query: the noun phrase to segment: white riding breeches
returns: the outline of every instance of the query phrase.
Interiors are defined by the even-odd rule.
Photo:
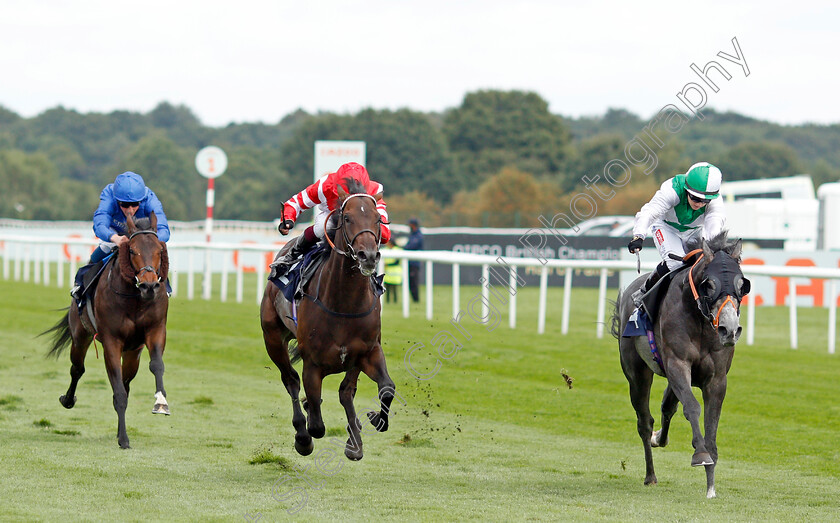
[[[325,235],[327,218],[329,217],[331,211],[326,204],[318,204],[314,209],[314,218],[313,231],[319,239],[323,239]]]
[[[654,224],[651,229],[653,239],[659,251],[660,255],[667,265],[670,270],[678,267],[682,265],[682,261],[670,259],[669,253],[673,253],[681,258],[686,254],[686,245],[691,239],[701,235],[703,231],[701,227],[680,233],[673,228],[663,224]]]

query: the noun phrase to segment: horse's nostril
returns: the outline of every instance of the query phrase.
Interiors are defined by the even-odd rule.
[[[728,335],[728,329],[724,326],[719,326],[718,330],[720,335],[723,337],[727,337]]]
[[[367,253],[363,251],[359,251],[358,254],[359,259],[362,261],[366,261],[368,256],[367,257]]]

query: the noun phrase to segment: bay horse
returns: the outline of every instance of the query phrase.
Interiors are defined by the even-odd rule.
[[[164,364],[162,359],[166,338],[166,324],[168,308],[168,295],[161,283],[166,281],[168,270],[168,256],[166,246],[157,236],[157,218],[153,212],[149,218],[134,219],[127,216],[128,242],[120,247],[104,269],[96,285],[96,291],[89,306],[82,313],[74,300],[67,313],[56,325],[42,334],[55,333],[49,355],[58,358],[65,348],[70,344],[71,380],[67,393],[59,398],[60,402],[67,409],[73,408],[76,401],[75,391],[79,380],[85,371],[84,359],[92,340],[98,339],[103,347],[105,365],[113,393],[113,404],[118,416],[118,442],[121,449],[131,448],[126,431],[125,414],[131,381],[136,375],[143,346],[148,347],[150,355],[149,369],[155,376],[156,388],[154,413],[170,415],[163,382]]]
[[[338,207],[328,221],[331,226],[325,236],[332,248],[328,258],[312,276],[297,307],[288,301],[273,283],[267,283],[261,305],[261,324],[267,353],[280,371],[283,384],[291,398],[293,411],[292,423],[295,430],[295,450],[303,456],[311,454],[314,447],[312,438],[321,438],[326,434],[321,412],[322,381],[326,375],[344,372],[345,376],[339,387],[339,399],[346,412],[348,436],[344,454],[351,460],[362,460],[363,453],[359,422],[353,402],[357,388],[357,378],[362,371],[378,385],[380,412],[369,411],[367,417],[376,430],[382,432],[388,430],[388,412],[395,393],[394,384],[388,373],[381,342],[381,302],[373,288],[371,277],[375,273],[380,256],[381,218],[375,206],[382,196],[369,196],[362,185],[347,180],[348,192],[339,187]],[[305,401],[299,401],[300,377],[292,365],[298,358],[303,360],[303,382]],[[329,237],[334,230],[334,243]],[[294,337],[297,345],[289,344]]]
[[[680,402],[692,430],[692,444],[695,450],[691,460],[691,466],[704,466],[707,479],[707,498],[715,497],[714,470],[718,457],[716,435],[727,384],[727,375],[733,360],[735,345],[742,331],[739,321],[741,299],[749,292],[750,282],[744,277],[740,268],[741,240],[728,240],[724,231],[707,242],[701,239],[694,265],[675,274],[663,299],[653,330],[660,357],[661,367],[654,364],[656,371],[668,379],[661,406],[661,429],[653,433],[654,420],[650,412],[649,402],[654,370],[648,362],[651,351],[647,337],[621,337],[628,319],[635,306],[630,295],[644,283],[647,274],[638,278],[618,297],[612,323],[612,334],[618,338],[621,366],[629,384],[631,402],[636,412],[638,432],[643,442],[646,467],[645,485],[656,484],[651,448],[667,446],[670,422]],[[692,392],[692,387],[699,387],[703,395],[705,438],[699,425],[700,405]]]

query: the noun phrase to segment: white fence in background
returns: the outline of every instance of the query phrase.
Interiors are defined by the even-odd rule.
[[[481,292],[471,299],[468,308],[481,303],[481,319],[490,318],[491,292],[498,303],[508,304],[509,328],[516,328],[518,275],[519,268],[535,267],[540,270],[540,281],[537,332],[541,335],[545,330],[549,270],[553,268],[565,269],[561,333],[568,334],[574,269],[600,269],[599,294],[597,308],[596,337],[603,338],[606,322],[607,282],[608,270],[636,270],[636,261],[596,260],[549,260],[544,264],[536,258],[509,258],[502,261],[498,257],[439,251],[425,251],[383,250],[383,258],[401,259],[404,275],[408,274],[408,259],[425,262],[425,290],[426,318],[431,320],[434,312],[433,289],[433,272],[436,265],[450,265],[452,272],[452,318],[462,312],[460,298],[460,269],[462,265],[482,267]],[[277,245],[248,245],[225,243],[184,243],[170,242],[168,246],[170,261],[170,278],[174,295],[192,300],[195,296],[195,274],[204,272],[202,298],[211,299],[213,274],[221,273],[220,301],[227,301],[231,272],[235,278],[235,300],[241,303],[244,299],[244,263],[237,263],[235,269],[229,266],[230,255],[257,254],[257,261],[253,267],[257,277],[254,293],[256,303],[260,303],[265,284],[267,262],[277,249]],[[52,265],[56,264],[56,286],[70,288],[79,262],[75,256],[67,256],[69,246],[87,246],[87,251],[99,243],[95,240],[66,238],[32,238],[5,234],[0,236],[0,253],[3,257],[2,278],[51,284]],[[796,285],[795,278],[828,280],[828,353],[835,354],[837,295],[837,282],[840,278],[840,268],[749,265],[742,265],[744,275],[788,277],[791,292],[789,321],[791,349],[797,349],[798,343]],[[752,306],[752,294],[747,299],[746,344],[754,345],[756,307]],[[408,278],[404,277],[401,289],[403,317],[409,317],[409,295]],[[651,270],[656,264],[644,262],[642,269]],[[181,288],[181,278],[187,279],[185,295]],[[65,262],[69,265],[69,279],[65,282]],[[219,252],[224,256],[212,256]]]

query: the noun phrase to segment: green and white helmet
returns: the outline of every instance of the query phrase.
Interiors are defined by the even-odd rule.
[[[722,176],[721,171],[713,165],[706,162],[700,162],[691,166],[686,174],[686,188],[687,192],[696,197],[708,200],[718,198],[720,189]]]

